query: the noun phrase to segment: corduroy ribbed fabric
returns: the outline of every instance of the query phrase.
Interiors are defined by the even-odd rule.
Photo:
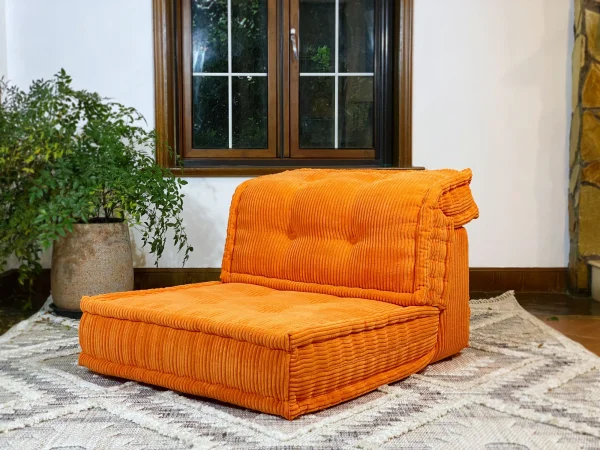
[[[447,307],[440,313],[440,317],[438,341],[432,362],[446,358],[455,354],[467,346],[469,339],[469,323],[470,319],[469,296],[468,236],[466,230],[461,227],[455,231],[453,244],[451,250],[449,282],[448,280],[449,298]]]
[[[232,201],[221,277],[222,281],[264,285],[275,289],[322,293],[345,297],[357,297],[385,301],[405,306],[418,305],[445,306],[447,300],[445,286],[448,279],[449,253],[454,229],[477,217],[478,211],[470,192],[469,184],[472,176],[470,170],[402,171],[301,169],[249,180],[238,187]]]
[[[393,380],[404,366],[427,365],[437,341],[439,309],[431,307],[401,307],[384,302],[275,290],[261,286],[240,284],[203,283],[175,288],[103,295],[82,300],[83,317],[80,323],[80,363],[98,372],[161,385],[193,394],[207,396],[291,418],[303,413],[360,395],[373,384]]]
[[[470,192],[471,171],[306,170],[261,177],[245,182],[235,192],[230,211],[221,282],[217,282],[82,298],[81,307],[84,313],[79,328],[81,348],[80,364],[103,374],[123,377],[232,403],[289,418],[345,401],[419,371],[431,362],[452,355],[468,345],[468,261],[467,236],[463,226],[479,214]]]

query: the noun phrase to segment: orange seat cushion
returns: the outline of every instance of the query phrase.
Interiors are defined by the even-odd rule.
[[[80,324],[81,364],[101,373],[158,385],[188,393],[210,397],[289,418],[353,398],[386,383],[405,377],[426,366],[434,356],[438,333],[439,309],[431,306],[402,306],[360,298],[342,298],[326,294],[280,291],[257,285],[216,282],[147,291],[111,294],[83,299],[81,306],[84,314]]]

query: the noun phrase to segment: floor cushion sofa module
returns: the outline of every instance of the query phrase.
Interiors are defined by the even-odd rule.
[[[247,180],[236,189],[231,206],[220,281],[158,289],[83,297],[80,329],[80,364],[100,373],[144,382],[191,394],[208,397],[291,419],[353,398],[418,371],[433,362],[455,354],[467,345],[469,320],[467,235],[463,226],[479,214],[469,189],[471,171],[332,170],[302,169]]]

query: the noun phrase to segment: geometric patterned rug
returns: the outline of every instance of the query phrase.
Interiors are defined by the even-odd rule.
[[[382,387],[357,399],[291,421],[202,398],[190,396],[129,381],[97,375],[77,365],[78,352],[77,320],[56,317],[45,309],[0,336],[0,449],[101,449],[314,448],[525,449],[600,449],[600,358],[546,325],[521,308],[511,292],[492,299],[471,301],[471,346],[458,355],[430,366],[405,380]]]

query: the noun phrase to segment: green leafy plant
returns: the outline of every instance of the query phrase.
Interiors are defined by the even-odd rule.
[[[173,175],[171,171],[157,165],[152,155],[158,146],[166,145],[159,140],[156,132],[147,130],[142,115],[134,109],[112,101],[96,93],[73,89],[71,78],[62,70],[50,80],[34,81],[27,92],[0,80],[0,270],[13,253],[19,262],[19,281],[25,285],[41,270],[39,255],[60,237],[73,230],[73,225],[79,223],[123,221],[140,230],[142,242],[159,261],[167,242],[171,238],[178,251],[183,251],[184,265],[193,249],[189,244],[182,222],[183,195],[180,188],[188,182]]]
[[[331,49],[327,46],[320,46],[316,48],[316,50],[309,46],[308,53],[312,55],[310,58],[319,72],[327,72],[330,70],[331,60]]]

